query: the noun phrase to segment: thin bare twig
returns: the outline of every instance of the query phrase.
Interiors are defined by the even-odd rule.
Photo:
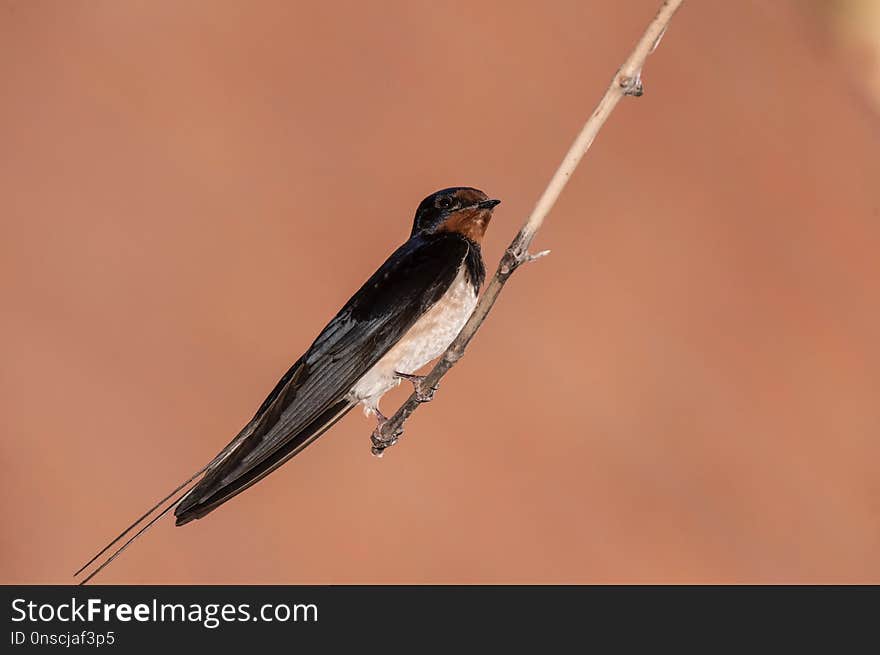
[[[614,76],[609,87],[571,146],[530,215],[502,257],[495,275],[491,279],[468,321],[437,363],[422,382],[422,389],[435,389],[441,379],[462,357],[469,343],[488,315],[507,280],[518,267],[550,253],[546,251],[530,254],[528,248],[582,158],[618,102],[625,96],[641,96],[643,92],[641,72],[646,59],[657,47],[675,13],[684,0],[666,0],[628,58]],[[403,424],[425,399],[414,391],[395,414],[374,431],[372,438],[372,453],[380,457],[387,448],[395,444],[403,432]]]

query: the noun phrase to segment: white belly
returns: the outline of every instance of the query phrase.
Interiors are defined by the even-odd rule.
[[[458,275],[442,298],[429,309],[391,349],[356,383],[351,392],[351,396],[364,403],[366,413],[377,410],[380,397],[401,381],[395,376],[395,372],[413,373],[426,364],[441,355],[458,334],[473,311],[477,297],[472,285],[466,278],[463,264]]]

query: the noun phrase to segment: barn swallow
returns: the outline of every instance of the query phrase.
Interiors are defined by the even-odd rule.
[[[81,582],[87,582],[173,507],[177,527],[201,518],[263,478],[311,444],[359,403],[382,424],[386,420],[379,408],[380,397],[404,380],[414,383],[419,399],[428,401],[431,390],[422,390],[418,369],[439,356],[452,343],[474,309],[485,274],[480,245],[498,200],[489,198],[484,192],[467,186],[440,190],[424,199],[417,208],[409,240],[399,247],[347,302],[314,341],[305,353],[291,366],[239,434],[204,467],[139,518],[78,571],[78,575],[164,505],[168,504]]]

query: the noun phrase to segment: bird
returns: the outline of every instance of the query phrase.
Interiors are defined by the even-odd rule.
[[[377,420],[377,430],[387,421],[378,404],[385,393],[405,380],[412,383],[421,403],[430,400],[434,390],[422,388],[423,377],[415,372],[445,352],[473,312],[486,273],[481,251],[482,238],[500,201],[473,187],[449,187],[425,197],[416,209],[409,238],[376,270],[321,331],[308,349],[284,374],[251,419],[213,459],[135,521],[74,574],[78,576],[139,525],[150,519],[84,578],[80,584],[90,581],[158,520],[173,509],[176,527],[202,518],[254,484],[304,450],[358,404]]]

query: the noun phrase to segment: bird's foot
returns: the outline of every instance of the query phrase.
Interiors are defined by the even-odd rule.
[[[433,399],[434,395],[438,388],[437,386],[428,386],[425,382],[426,376],[402,373],[396,371],[395,376],[401,379],[406,380],[412,383],[418,402],[423,403],[429,402]]]
[[[399,428],[390,436],[383,435],[383,428],[389,419],[385,416],[377,408],[373,411],[377,418],[377,426],[371,436],[371,440],[372,444],[371,451],[374,456],[381,458],[384,454],[385,449],[395,445],[403,433],[403,429]]]

